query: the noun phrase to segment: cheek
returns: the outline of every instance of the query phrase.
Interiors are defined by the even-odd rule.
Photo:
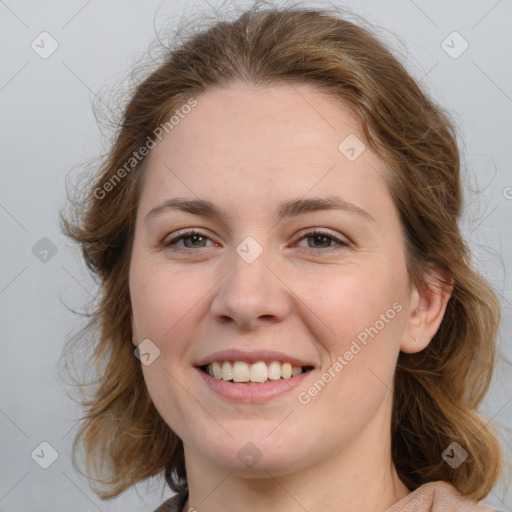
[[[149,259],[133,259],[130,275],[130,290],[132,303],[134,324],[137,331],[138,342],[149,338],[158,348],[158,355],[150,365],[142,365],[143,376],[150,396],[154,405],[167,424],[182,438],[187,436],[187,425],[191,424],[198,411],[190,407],[190,397],[186,390],[188,389],[186,368],[183,362],[186,358],[186,353],[191,335],[196,324],[193,319],[195,308],[201,308],[201,299],[208,288],[202,287],[199,276],[180,272],[174,272],[168,265]]]
[[[335,280],[326,278],[316,282],[315,286],[308,286],[303,282],[302,296],[307,298],[306,304],[314,313],[311,317],[321,318],[317,325],[325,324],[330,329],[323,329],[327,334],[322,337],[319,330],[315,331],[316,339],[321,342],[326,356],[322,372],[317,378],[326,384],[316,382],[312,387],[300,390],[302,403],[311,403],[318,412],[318,419],[328,415],[339,430],[349,434],[364,426],[380,407],[393,386],[393,379],[404,322],[404,280],[400,277],[380,270],[373,272],[368,267],[363,271],[347,270]]]
[[[150,337],[160,348],[165,349],[165,340],[171,338],[176,339],[175,331],[180,329],[183,319],[197,307],[200,307],[201,298],[205,297],[208,287],[203,276],[196,272],[175,272],[168,265],[159,263],[148,262],[142,263],[134,262],[130,275],[130,289],[134,320],[136,325],[139,340]]]
[[[316,317],[316,325],[323,326],[324,335],[324,343],[329,352],[338,354],[348,349],[352,341],[358,338],[364,340],[367,331],[376,325],[379,338],[395,337],[402,327],[402,315],[397,311],[403,309],[405,282],[400,273],[391,269],[384,271],[379,268],[374,270],[368,267],[346,266],[322,276],[318,275],[307,279],[303,277],[295,280],[295,290],[305,305],[304,311],[310,310],[309,316],[313,324]]]

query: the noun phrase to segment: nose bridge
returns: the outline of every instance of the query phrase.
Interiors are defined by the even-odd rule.
[[[279,281],[268,267],[272,267],[272,252],[268,246],[264,248],[254,237],[248,236],[239,244],[230,256],[229,260],[230,270],[221,282],[213,299],[211,307],[213,315],[217,321],[227,322],[231,321],[243,328],[249,328],[258,321],[271,319],[278,322],[283,319],[288,311],[289,305],[284,285]]]

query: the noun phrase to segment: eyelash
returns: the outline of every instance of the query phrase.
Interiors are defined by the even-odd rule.
[[[163,244],[164,248],[170,248],[174,251],[185,252],[190,252],[194,248],[184,248],[174,245],[181,240],[195,236],[199,236],[209,240],[211,239],[203,232],[195,230],[190,230],[192,231],[183,232],[171,240]],[[336,241],[339,246],[344,248],[349,246],[348,242],[343,241],[328,233],[320,230],[314,229],[314,230],[305,234],[298,240],[299,242],[305,239],[317,236],[322,236],[326,237],[332,241]],[[333,245],[326,248],[319,248],[303,247],[301,248],[311,252],[317,252],[318,249],[323,250],[328,249],[332,249]],[[200,249],[205,247],[199,247]]]

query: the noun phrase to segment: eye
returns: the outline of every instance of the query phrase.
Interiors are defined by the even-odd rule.
[[[206,242],[211,239],[205,234],[199,231],[195,231],[183,232],[177,236],[168,241],[164,241],[164,247],[170,247],[175,248],[178,250],[183,250],[207,247]],[[181,241],[183,244],[179,245]]]
[[[203,232],[195,230],[186,232],[182,232],[173,238],[163,243],[163,247],[179,251],[187,251],[191,249],[198,249],[210,246],[219,245],[214,242]],[[313,230],[300,238],[296,246],[305,248],[308,250],[348,247],[349,243],[339,239],[331,234],[320,230]],[[307,245],[303,245],[302,242],[306,242]],[[208,245],[208,241],[213,242]]]
[[[306,247],[309,249],[323,249],[336,246],[336,245],[346,247],[348,247],[348,243],[339,239],[328,233],[320,230],[314,230],[314,231],[307,233],[300,238],[299,242],[305,241],[307,244],[307,246],[296,244],[300,247]]]

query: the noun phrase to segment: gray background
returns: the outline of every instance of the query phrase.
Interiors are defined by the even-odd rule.
[[[106,147],[90,106],[97,91],[112,91],[142,55],[158,30],[177,24],[181,16],[201,11],[213,12],[206,1],[185,7],[183,2],[99,0],[47,1],[0,1],[0,45],[3,51],[0,74],[1,150],[0,224],[1,228],[0,303],[2,350],[0,378],[0,511],[150,511],[171,494],[158,479],[141,485],[110,502],[101,502],[71,465],[71,444],[79,411],[67,396],[56,374],[56,362],[68,336],[80,322],[63,304],[80,310],[97,288],[82,264],[77,249],[59,233],[58,210],[65,200],[65,176]],[[511,280],[512,144],[512,2],[508,0],[413,0],[337,1],[380,27],[379,34],[397,49],[409,69],[453,115],[458,126],[468,170],[466,176],[467,208],[463,226],[473,251],[475,264],[494,286],[504,307],[499,343],[501,351],[512,359]],[[482,411],[500,424],[504,446],[510,461],[512,449],[512,381],[510,369],[500,363]],[[44,440],[58,452],[58,459],[47,469],[40,468],[30,455]],[[30,46],[46,30],[60,45],[53,54],[44,60]],[[512,511],[512,494],[503,483],[485,501],[504,511]],[[456,37],[447,40],[452,56],[443,49],[442,42],[455,30],[470,46],[457,58],[464,42]],[[47,38],[44,49],[51,48]]]

